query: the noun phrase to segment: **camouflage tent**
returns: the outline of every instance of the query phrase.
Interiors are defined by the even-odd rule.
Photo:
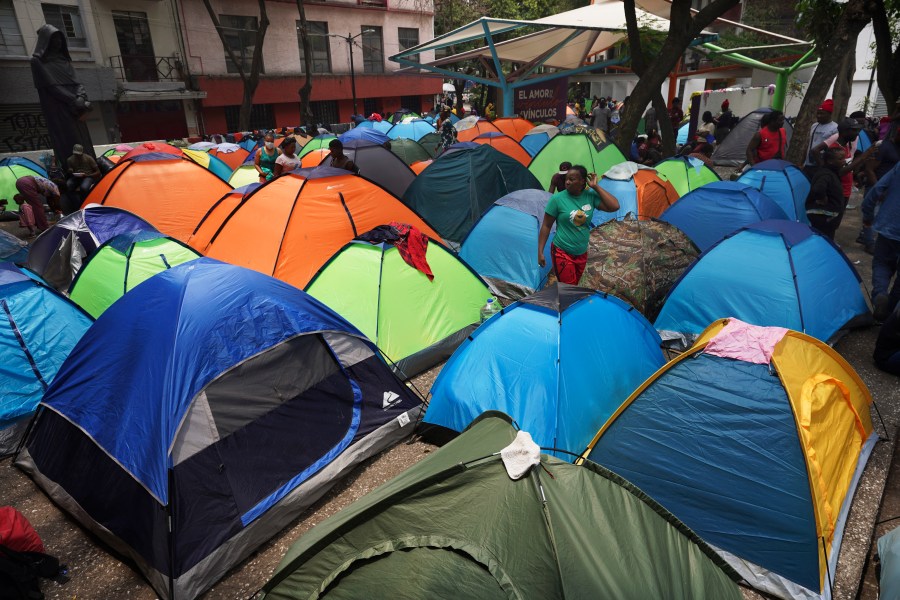
[[[628,219],[608,222],[591,231],[588,253],[587,265],[579,285],[585,287],[609,293],[627,301],[651,321],[656,317],[669,290],[698,255],[699,251],[687,235],[674,226],[654,219],[641,221]]]

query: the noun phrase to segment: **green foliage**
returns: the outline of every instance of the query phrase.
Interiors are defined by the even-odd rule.
[[[435,0],[434,4],[435,16],[434,21],[435,35],[441,35],[464,25],[483,16],[506,19],[532,20],[573,9],[588,4],[588,0]]]
[[[844,5],[830,0],[799,0],[796,5],[797,15],[797,22],[801,29],[811,35],[818,47],[827,47],[833,36],[836,26],[840,20]]]

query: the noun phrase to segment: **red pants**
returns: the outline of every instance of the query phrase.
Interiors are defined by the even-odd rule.
[[[553,268],[559,282],[574,285],[578,285],[586,266],[587,256],[587,252],[577,256],[573,256],[566,252],[551,244],[551,253]]]

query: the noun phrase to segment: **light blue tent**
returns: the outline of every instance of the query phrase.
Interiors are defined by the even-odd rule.
[[[535,127],[524,135],[520,143],[533,158],[549,141],[553,137],[559,133],[559,128],[555,126],[547,124],[543,124]]]
[[[677,131],[676,142],[677,145],[681,146],[687,143],[690,124],[690,120],[681,125]]]
[[[806,225],[788,220],[769,220],[747,226],[705,251],[670,292],[655,323],[664,339],[692,339],[712,322],[720,318],[733,317],[754,325],[783,327],[803,332],[826,342],[835,339],[843,329],[871,323],[871,314],[860,286],[860,277],[846,257],[834,243]]]
[[[659,176],[654,169],[626,161],[610,167],[600,178],[599,186],[617,199],[619,203],[619,209],[613,213],[595,209],[592,219],[592,225],[597,226],[610,220],[621,219],[629,215],[642,219],[659,217],[666,208],[673,205],[679,198],[678,193],[673,185]]]
[[[533,293],[544,286],[551,267],[550,245],[551,234],[544,249],[545,266],[540,268],[535,258],[537,250],[537,238],[547,202],[552,194],[542,190],[525,189],[512,192],[499,199],[483,215],[464,239],[459,252],[461,258],[486,280],[496,295],[515,300]]]
[[[29,419],[66,357],[92,323],[92,319],[72,302],[41,282],[38,278],[8,262],[0,263],[0,309],[2,313],[0,332],[0,456],[14,452]]]
[[[435,131],[435,128],[427,122],[421,119],[416,119],[410,121],[398,123],[394,125],[387,132],[387,136],[391,139],[405,138],[417,141],[426,135]]]
[[[710,183],[691,191],[670,207],[659,218],[677,227],[689,236],[701,251],[706,250],[730,234],[747,225],[766,220],[787,220],[788,216],[772,199],[752,186],[737,182],[725,181]]]
[[[790,219],[809,224],[805,208],[805,203],[810,190],[810,182],[800,169],[787,161],[775,159],[771,159],[756,164],[739,178],[738,182],[750,185],[762,191],[779,205]]]
[[[5,231],[0,230],[0,262],[22,263],[27,260],[29,249],[27,243],[15,236]]]
[[[453,354],[439,375],[432,389],[433,396],[425,417],[426,422],[461,431],[476,417],[486,410],[499,410],[507,413],[541,446],[580,454],[597,430],[629,395],[664,363],[659,337],[647,320],[628,304],[612,296],[574,286],[558,284],[509,306],[479,327]]]

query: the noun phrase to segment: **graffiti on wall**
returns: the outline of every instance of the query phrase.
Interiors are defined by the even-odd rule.
[[[51,141],[44,117],[38,105],[10,105],[0,108],[0,153],[12,153],[48,149],[52,147]]]

